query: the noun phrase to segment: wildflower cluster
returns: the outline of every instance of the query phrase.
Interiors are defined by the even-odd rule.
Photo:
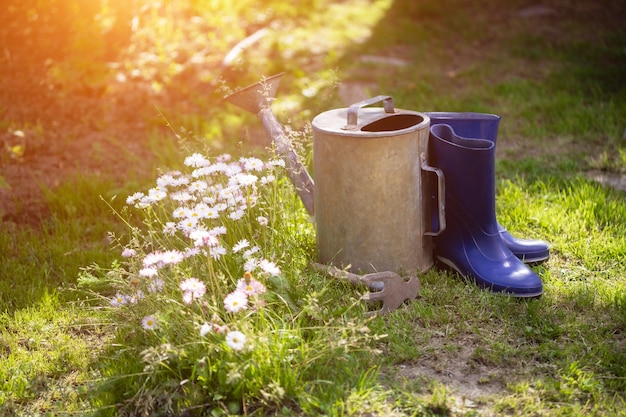
[[[136,237],[122,249],[121,255],[126,259],[125,279],[119,290],[109,301],[111,306],[118,307],[142,304],[141,326],[147,331],[157,331],[166,315],[159,311],[148,311],[177,302],[181,309],[188,309],[187,316],[196,318],[199,339],[206,338],[209,333],[221,335],[225,344],[233,351],[240,351],[245,348],[248,337],[236,327],[238,321],[232,316],[246,310],[254,310],[262,307],[266,287],[262,280],[281,273],[280,267],[273,261],[263,257],[261,248],[254,242],[258,233],[243,237],[242,230],[249,231],[250,227],[237,227],[242,218],[259,230],[269,226],[269,219],[258,210],[260,190],[276,181],[275,169],[284,165],[279,159],[266,162],[253,157],[234,160],[226,153],[212,161],[197,152],[185,159],[189,174],[178,171],[165,173],[158,178],[155,186],[146,192],[137,192],[126,199],[127,204],[146,212],[146,217],[153,219],[149,225],[155,227],[145,239]],[[239,266],[233,273],[233,262]]]
[[[285,400],[303,414],[316,415],[322,412],[316,401],[336,401],[326,398],[327,380],[338,381],[337,386],[343,387],[353,379],[360,384],[362,380],[354,371],[354,360],[369,361],[373,351],[368,344],[378,341],[361,319],[350,320],[343,306],[339,315],[311,289],[320,284],[319,280],[305,273],[297,277],[298,286],[290,279],[309,255],[313,236],[302,212],[273,211],[290,207],[284,205],[292,185],[280,174],[282,161],[263,162],[256,158],[231,159],[227,154],[212,160],[198,153],[185,159],[185,172],[168,172],[158,178],[153,188],[127,198],[129,236],[119,243],[122,259],[114,261],[111,268],[89,267],[79,281],[92,286],[101,276],[113,289],[106,300],[115,319],[120,352],[108,361],[112,377],[102,386],[102,401],[114,403],[120,415],[147,415],[157,410],[166,415],[204,415],[247,414],[247,410],[284,410]],[[275,254],[289,257],[290,264],[281,264]],[[324,400],[311,399],[312,392],[324,393]],[[352,306],[360,305],[359,298],[352,298]]]

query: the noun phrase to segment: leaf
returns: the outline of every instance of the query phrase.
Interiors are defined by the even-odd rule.
[[[10,189],[12,188],[10,184],[7,182],[5,177],[1,175],[0,176],[0,189]]]
[[[25,147],[21,145],[15,145],[10,147],[11,155],[12,157],[19,158],[23,157],[25,151]]]
[[[278,276],[273,276],[268,279],[269,283],[273,289],[272,293],[280,298],[295,312],[299,311],[300,309],[297,304],[292,297],[293,291],[289,282],[287,279],[280,275]]]

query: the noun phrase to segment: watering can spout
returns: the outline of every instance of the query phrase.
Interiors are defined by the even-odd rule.
[[[280,73],[273,76],[263,79],[259,82],[239,90],[225,98],[226,101],[239,107],[253,114],[258,114],[262,109],[269,108],[272,100],[276,97],[276,93],[280,82],[280,80],[284,73]]]
[[[295,151],[287,135],[271,110],[271,101],[275,98],[281,77],[285,73],[281,73],[264,79],[259,82],[244,88],[228,96],[224,100],[258,116],[263,126],[267,135],[274,143],[277,151],[285,162],[288,176],[295,187],[309,215],[314,216],[314,183]]]

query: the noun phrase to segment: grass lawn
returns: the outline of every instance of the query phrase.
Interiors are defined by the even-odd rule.
[[[622,178],[626,172],[626,10],[620,2],[550,0],[533,6],[521,1],[305,1],[301,4],[211,1],[133,4],[56,0],[46,4],[13,2],[0,16],[0,142],[0,416],[181,416],[260,415],[399,416],[626,416],[626,204]],[[311,119],[319,113],[380,94],[392,95],[398,108],[420,111],[467,111],[501,114],[496,156],[497,220],[516,236],[549,241],[550,259],[530,266],[544,283],[541,299],[523,300],[483,291],[439,264],[420,275],[420,297],[390,314],[370,317],[360,289],[318,273],[309,266],[315,259],[315,227],[277,161],[256,117],[221,101],[229,92],[279,72],[285,72],[273,109],[308,166],[312,159]],[[192,200],[206,230],[198,233],[188,211],[177,211],[178,204],[189,208]],[[242,38],[251,41],[246,48],[233,48]],[[235,289],[242,285],[248,290],[244,299]],[[593,178],[613,179],[616,188]]]

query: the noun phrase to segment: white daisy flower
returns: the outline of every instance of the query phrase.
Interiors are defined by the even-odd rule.
[[[176,181],[174,177],[170,174],[165,174],[158,178],[157,178],[156,182],[158,187],[165,188],[172,185],[176,184]]]
[[[241,173],[231,177],[229,181],[229,185],[237,185],[237,184],[244,187],[247,186],[251,186],[255,184],[258,180],[257,176],[253,174],[249,174]]]
[[[244,169],[248,171],[262,171],[264,168],[264,163],[263,161],[259,159],[254,157],[249,157],[251,158],[247,158],[243,161]]]
[[[166,235],[170,235],[171,236],[175,235],[176,231],[176,223],[174,222],[166,222],[166,223],[163,229],[163,233]]]
[[[241,209],[238,209],[231,212],[228,217],[232,219],[233,220],[237,220],[241,219],[244,216],[245,212],[245,211]]]
[[[158,327],[156,318],[152,315],[147,315],[149,316],[145,316],[142,320],[142,327],[147,330],[153,330],[157,328]],[[245,338],[244,341],[245,343]]]
[[[191,302],[202,297],[206,292],[206,286],[203,282],[196,278],[189,278],[180,283],[180,288],[183,293],[183,301],[187,304],[191,304]]]
[[[181,207],[177,207],[172,213],[172,216],[175,218],[182,218],[186,217],[187,212],[187,208],[183,207],[185,206],[179,206]]]
[[[230,161],[232,158],[231,154],[225,153],[216,158],[217,161],[223,163]]]
[[[218,210],[214,207],[208,207],[205,213],[205,218],[210,219],[215,219],[219,218],[219,210]]]
[[[224,299],[224,306],[225,310],[234,313],[236,313],[247,308],[248,302],[248,296],[244,292],[240,291],[234,291],[226,296]]]
[[[229,170],[229,165],[224,162],[222,162],[218,161],[218,162],[210,166],[210,172],[211,174],[216,173],[227,173]]]
[[[250,244],[247,239],[242,239],[233,246],[232,251],[235,253],[239,252],[244,249],[248,247],[249,247]]]
[[[210,324],[206,323],[203,323],[200,329],[200,335],[201,337],[205,337],[212,329],[212,327]]]
[[[236,164],[232,163],[234,164],[230,164],[225,167],[224,174],[230,177],[240,173],[242,172],[242,169],[240,165]]]
[[[189,185],[188,190],[191,193],[204,192],[208,188],[208,184],[204,181],[198,180],[193,182]]]
[[[163,252],[163,263],[169,265],[177,264],[181,262],[184,258],[184,256],[182,252],[177,250],[170,250]]]
[[[144,209],[149,207],[153,202],[148,196],[144,196],[140,201],[136,203],[134,207],[140,209]]]
[[[158,278],[153,278],[149,283],[148,287],[148,291],[152,293],[156,293],[161,291],[163,289],[164,285],[164,281],[161,279],[157,277]]]
[[[271,275],[272,276],[276,276],[280,274],[280,268],[274,263],[265,259],[261,259],[259,263],[259,267],[265,272]]]
[[[192,195],[187,192],[183,191],[178,191],[180,192],[175,192],[170,194],[170,198],[175,201],[182,203],[196,199]]]
[[[263,176],[260,180],[261,185],[266,185],[274,181],[275,180],[275,176],[273,175],[265,175],[267,176]]]
[[[127,197],[126,202],[128,205],[132,205],[136,203],[136,202],[140,200],[144,197],[144,193],[140,192],[137,192],[131,195],[132,196]]]
[[[232,349],[236,351],[242,350],[245,346],[246,340],[246,336],[242,332],[238,331],[230,331],[226,336],[226,344]]]
[[[201,218],[206,218],[207,216],[207,212],[208,212],[210,208],[206,203],[202,202],[199,203],[194,206],[194,210],[198,215]]]
[[[196,247],[188,247],[184,250],[184,254],[185,258],[189,258],[195,256],[196,256],[202,253],[200,249]]]
[[[149,198],[151,202],[155,202],[160,201],[166,198],[167,196],[167,192],[159,187],[151,188],[148,192],[148,198]]]
[[[210,195],[208,196],[204,196],[202,199],[203,202],[208,205],[211,206],[215,205],[216,201],[217,203],[217,199],[214,195]],[[215,193],[215,190],[211,190],[211,193]]]
[[[250,257],[254,254],[258,252],[259,252],[260,248],[258,246],[254,246],[244,252],[243,254],[243,258],[246,259]],[[250,271],[252,269],[245,269]]]
[[[209,175],[213,172],[213,168],[212,170],[213,165],[212,165],[204,167],[198,168],[192,171],[191,176],[192,178],[196,178],[205,177]]]
[[[163,259],[162,254],[164,254],[160,251],[157,251],[150,253],[145,256],[142,262],[144,267],[155,266],[159,266],[163,264]]]
[[[213,235],[216,236],[222,235],[227,233],[227,230],[225,226],[217,226],[208,231]]]
[[[227,251],[222,245],[218,245],[209,248],[209,252],[211,257],[216,260],[220,258],[227,253]]]
[[[218,203],[213,206],[213,207],[216,211],[220,212],[226,210],[228,207],[228,205],[224,203]]]
[[[149,267],[143,268],[138,272],[139,276],[144,277],[153,277],[158,275],[158,270],[155,266],[151,266]]]
[[[199,167],[208,166],[210,163],[204,156],[198,153],[193,153],[192,155],[185,158],[184,163],[187,166],[198,168]]]
[[[198,223],[198,219],[196,218],[191,218],[187,217],[178,223],[177,226],[179,230],[183,231],[183,233],[188,234],[195,230],[196,230]]]
[[[244,259],[247,259],[244,263],[244,270],[249,271],[254,271],[258,266],[259,261],[257,258],[251,257],[245,258],[245,252],[244,255]]]
[[[189,234],[189,238],[194,241],[194,247],[212,246],[210,247],[219,245],[219,241],[217,237],[208,231],[204,230],[195,230]]]
[[[285,167],[285,161],[281,159],[278,159],[274,160],[268,161],[268,165],[274,167]]]
[[[188,177],[184,176],[182,176],[178,178],[177,177],[173,185],[178,186],[184,186],[188,185],[190,181]]]
[[[266,287],[262,283],[255,279],[250,276],[249,278],[242,278],[238,280],[236,288],[237,291],[240,291],[249,296],[257,295],[262,294],[266,292]]]
[[[118,307],[122,305],[127,304],[128,301],[126,296],[119,293],[117,293],[110,301],[110,305],[114,307]]]

